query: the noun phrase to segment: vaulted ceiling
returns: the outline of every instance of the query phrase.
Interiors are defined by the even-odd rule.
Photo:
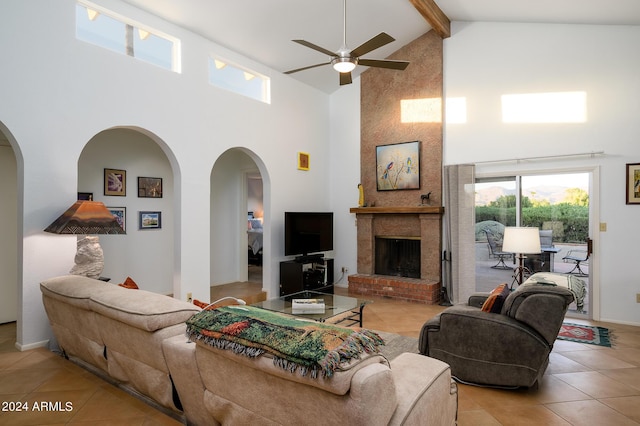
[[[303,39],[334,52],[341,47],[343,36],[343,0],[123,0],[133,5],[195,32],[221,45],[279,71],[285,71],[327,61],[327,55],[292,42],[293,39]],[[365,56],[381,60],[434,27],[441,34],[440,22],[424,19],[429,14],[438,16],[439,11],[451,21],[480,21],[627,25],[640,25],[640,0],[543,0],[530,1],[518,0],[347,0],[347,46],[352,49],[381,32],[385,32],[394,37],[395,41]],[[339,88],[337,72],[326,66],[295,73],[290,76],[330,94]],[[359,65],[353,73],[355,77],[366,68]]]

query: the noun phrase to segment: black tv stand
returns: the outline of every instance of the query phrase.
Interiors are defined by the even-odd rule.
[[[300,256],[292,260],[280,262],[280,296],[282,296],[307,290],[316,291],[326,293],[333,293],[334,259],[322,258],[322,255],[313,255],[311,256]]]

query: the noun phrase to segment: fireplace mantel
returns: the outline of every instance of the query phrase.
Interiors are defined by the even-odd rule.
[[[438,206],[391,206],[387,207],[356,207],[350,208],[350,213],[363,214],[435,214],[442,215],[444,212],[444,207]]]

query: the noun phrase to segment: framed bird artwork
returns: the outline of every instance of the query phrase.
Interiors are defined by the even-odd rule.
[[[420,141],[413,141],[395,144],[381,145],[376,147],[376,179],[378,191],[412,189],[420,189]]]

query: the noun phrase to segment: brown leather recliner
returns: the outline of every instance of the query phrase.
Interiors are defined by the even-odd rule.
[[[419,353],[444,361],[450,365],[452,374],[459,382],[500,387],[532,387],[541,379],[547,367],[549,356],[569,305],[573,300],[573,294],[564,287],[542,284],[524,284],[507,296],[499,314],[480,310],[489,293],[471,295],[468,305],[454,305],[425,323],[422,328],[419,340]]]

